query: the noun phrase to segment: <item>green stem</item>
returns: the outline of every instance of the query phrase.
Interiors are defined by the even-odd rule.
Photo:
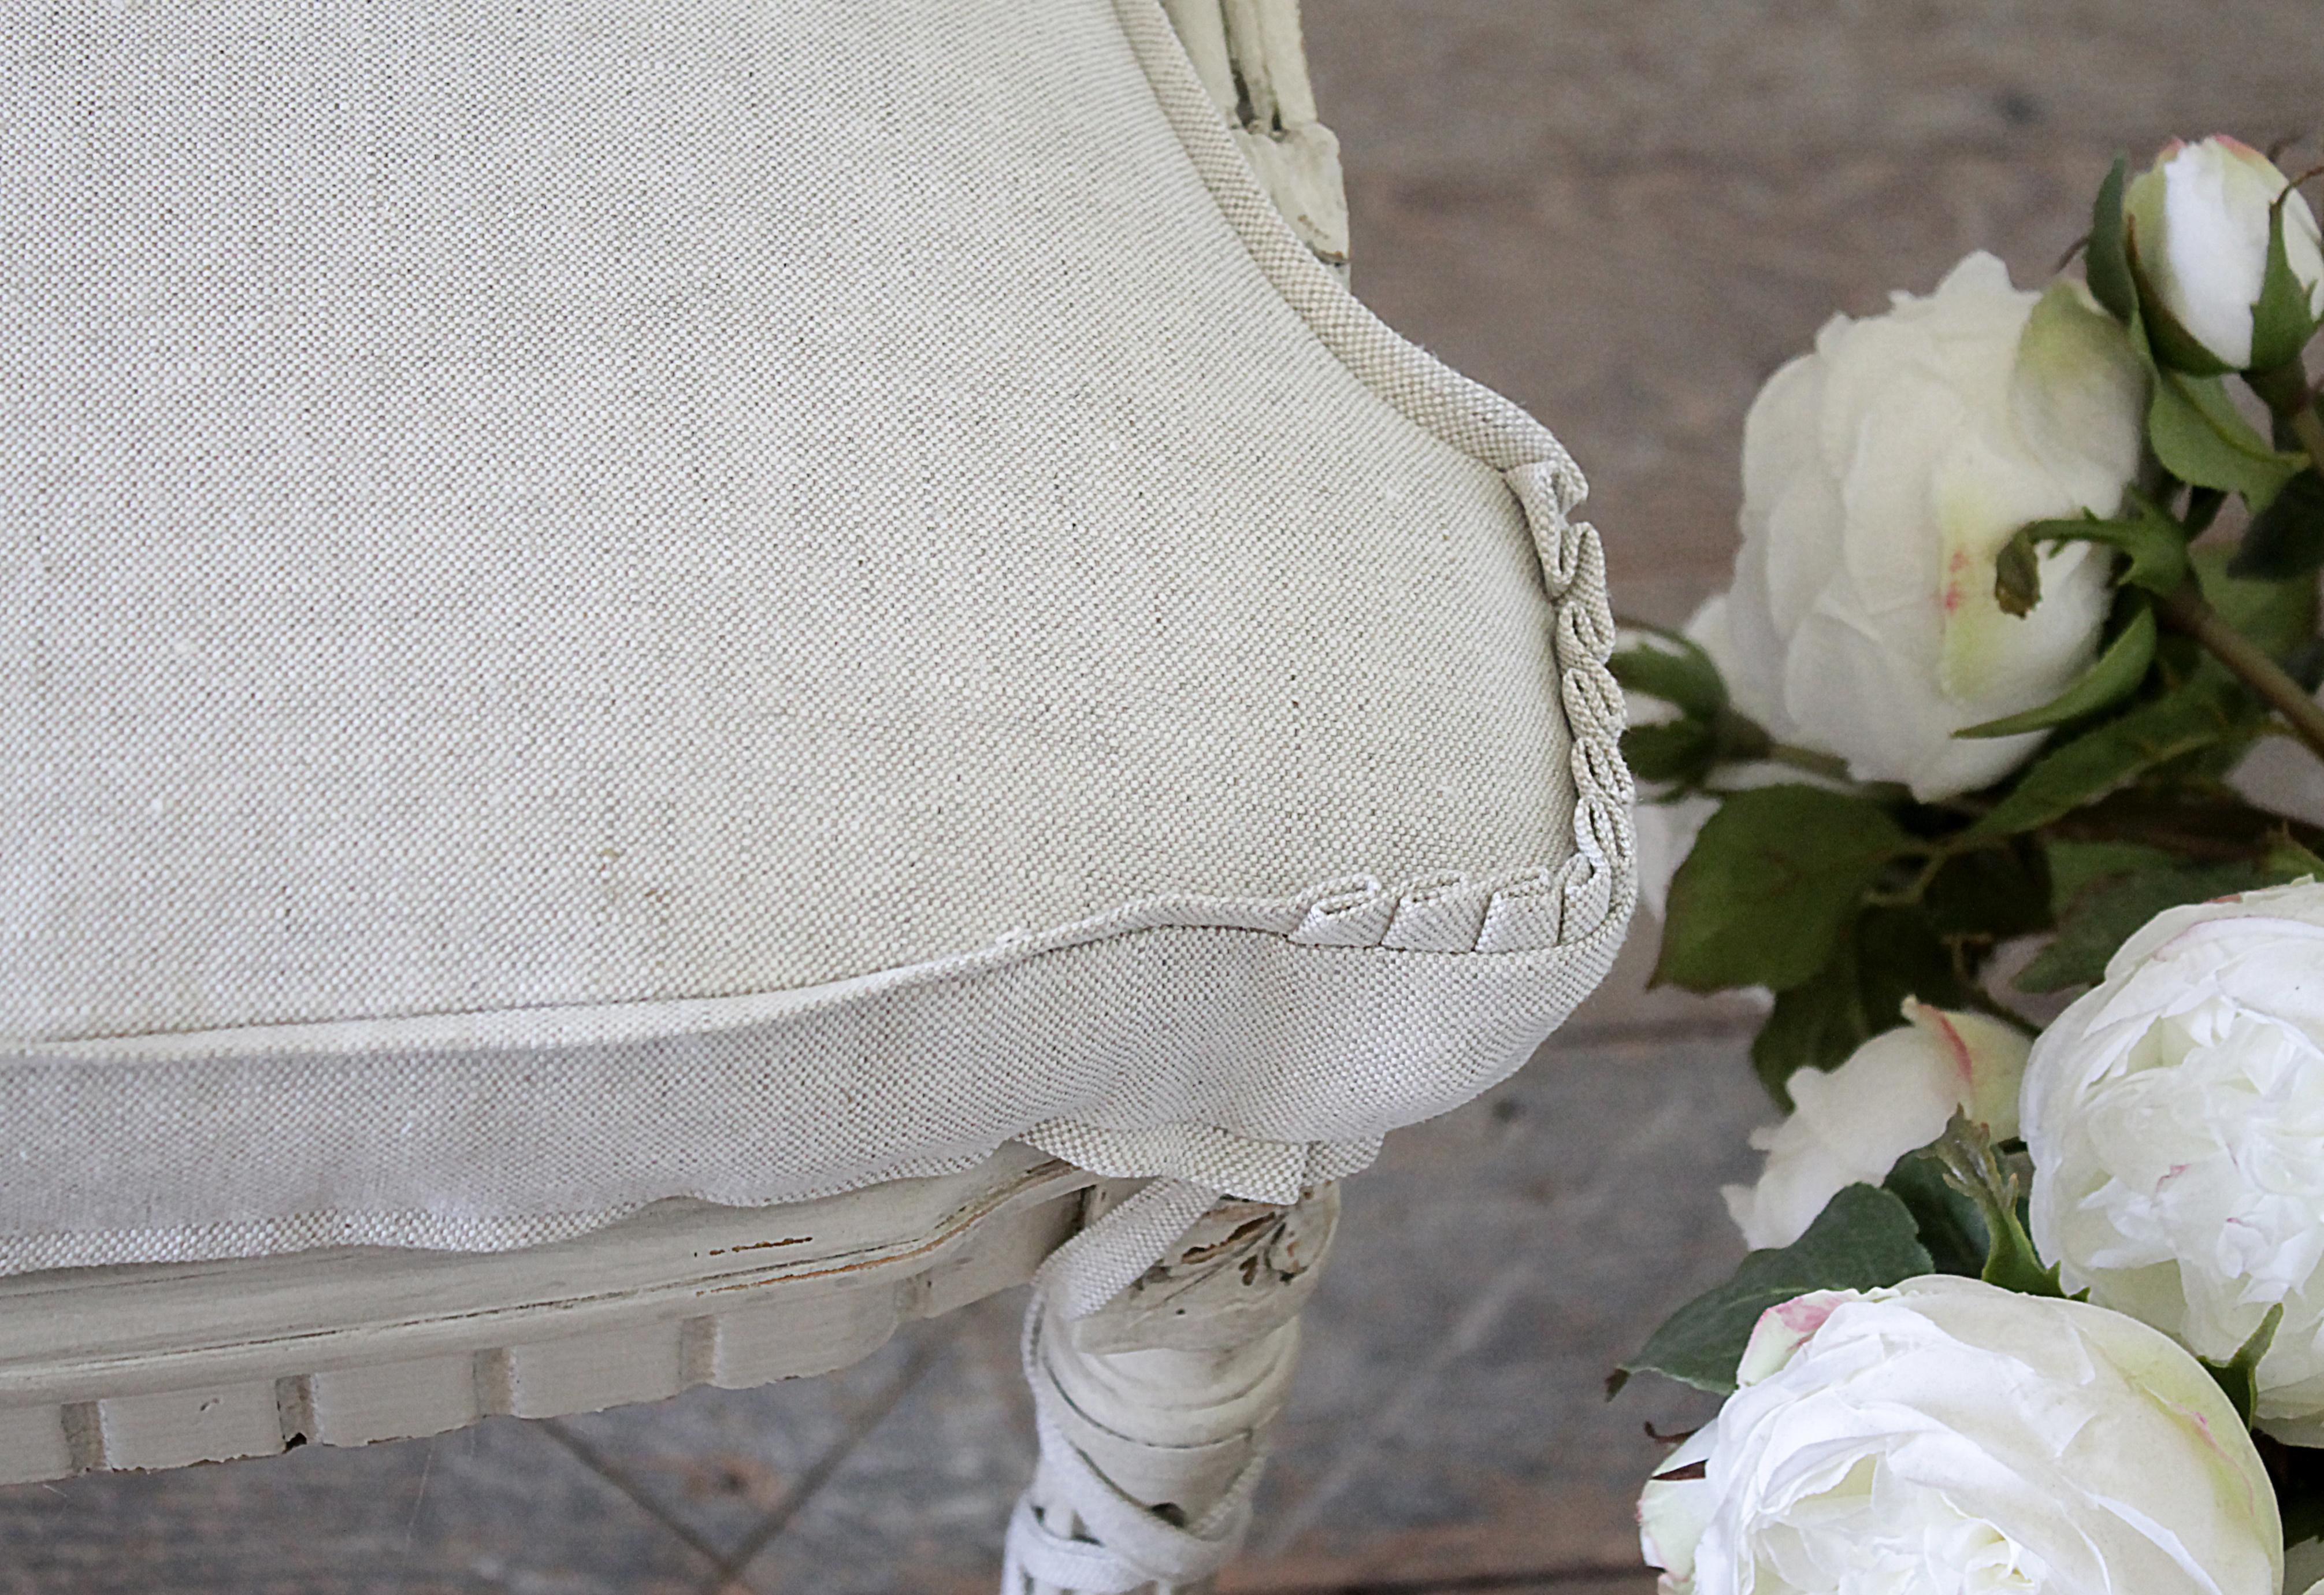
[[[1987,1228],[1989,1250],[1981,1276],[1989,1284],[2038,1296],[2064,1297],[2056,1266],[2044,1268],[2016,1213],[2017,1187],[2014,1177],[2000,1166],[1985,1127],[1969,1121],[1965,1114],[1956,1111],[1944,1134],[1930,1148],[1944,1168],[1948,1183],[1976,1204]]]
[[[2164,622],[2196,641],[2289,723],[2295,734],[2320,760],[2324,760],[2324,710],[2301,686],[2261,650],[2227,622],[2204,601],[2192,579],[2156,601],[2157,612]]]
[[[1729,706],[1721,706],[1711,725],[1723,759],[1739,762],[1773,761],[1834,780],[1853,784],[1844,759],[1775,741],[1761,725]]]
[[[1842,759],[1787,744],[1770,742],[1766,756],[1772,761],[1838,780],[1850,780],[1847,763]]]
[[[2319,417],[2312,403],[2303,403],[2286,418],[2291,429],[2318,471],[2324,474],[2324,417]]]
[[[2273,371],[2247,373],[2245,383],[2261,398],[2274,417],[2286,424],[2316,469],[2324,474],[2324,418],[2317,413],[2315,397],[2298,359]]]

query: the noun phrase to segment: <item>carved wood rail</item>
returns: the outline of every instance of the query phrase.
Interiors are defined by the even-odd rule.
[[[494,1255],[339,1249],[250,1260],[60,1270],[0,1280],[0,1482],[31,1481],[93,1469],[155,1468],[274,1452],[307,1442],[347,1445],[444,1432],[495,1414],[544,1417],[665,1397],[700,1383],[738,1388],[842,1369],[876,1351],[905,1320],[938,1315],[1023,1280],[1081,1222],[1082,1198],[1096,1177],[1015,1145],[968,1175],[899,1182],[820,1201],[751,1210],[673,1201],[573,1240]]]

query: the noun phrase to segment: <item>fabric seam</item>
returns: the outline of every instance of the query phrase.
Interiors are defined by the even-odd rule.
[[[1324,349],[1372,393],[1431,438],[1500,473],[1526,521],[1557,617],[1556,647],[1577,797],[1574,824],[1577,855],[1588,876],[1565,882],[1569,910],[1545,945],[1573,946],[1624,934],[1636,898],[1635,836],[1630,816],[1636,790],[1618,748],[1627,716],[1623,695],[1606,665],[1615,637],[1605,586],[1602,546],[1592,524],[1570,519],[1589,488],[1564,446],[1522,407],[1443,364],[1382,322],[1299,240],[1233,141],[1232,132],[1199,80],[1159,0],[1111,0],[1125,38],[1185,157],[1276,296],[1305,322]]]

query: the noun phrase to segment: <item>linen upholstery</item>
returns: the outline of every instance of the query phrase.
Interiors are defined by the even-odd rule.
[[[380,1243],[490,1249],[570,1235],[667,1195],[764,1203],[960,1166],[1019,1138],[1107,1173],[1167,1175],[1272,1200],[1360,1165],[1385,1129],[1452,1108],[1515,1067],[1604,972],[1631,890],[1601,567],[1564,453],[1529,419],[1395,338],[1299,247],[1243,167],[1150,0],[1039,5],[251,0],[230,7],[63,0],[0,24],[0,1269]]]

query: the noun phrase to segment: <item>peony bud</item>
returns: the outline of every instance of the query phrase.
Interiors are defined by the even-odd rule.
[[[1944,1010],[1907,999],[1903,1010],[1910,1024],[1868,1040],[1835,1071],[1798,1070],[1788,1080],[1796,1111],[1780,1124],[1754,1131],[1750,1144],[1769,1155],[1756,1186],[1729,1185],[1721,1189],[1731,1217],[1753,1249],[1786,1247],[1803,1234],[1831,1197],[1851,1183],[1880,1184],[1898,1157],[1941,1137],[1957,1109],[1987,1126],[1997,1140],[2017,1134],[2016,1096],[2030,1043],[2014,1028],[1984,1015]]]
[[[1857,321],[1837,317],[1818,334],[1814,353],[1784,365],[1762,390],[1746,419],[1740,548],[1731,588],[1700,612],[1687,631],[1714,659],[1738,707],[1781,742],[1842,757],[1857,779],[1903,782],[1925,802],[1990,784],[2030,757],[2042,733],[1966,741],[1953,732],[2046,704],[2088,669],[2108,608],[2110,555],[2085,542],[2048,549],[2040,555],[2040,602],[2024,617],[2003,613],[1994,597],[1997,554],[2019,528],[2035,520],[2116,512],[2140,463],[2146,378],[2123,329],[2076,283],[2058,282],[2045,295],[2013,289],[2001,261],[1979,252],[1960,262],[1929,299],[1897,294],[1887,315]]]
[[[2125,191],[2125,209],[2131,247],[2148,301],[2223,368],[2241,371],[2253,364],[2254,308],[2260,298],[2268,260],[2271,208],[2288,180],[2265,156],[2231,138],[2215,135],[2190,145],[2174,140]],[[2320,249],[2318,222],[2305,198],[2294,191],[2284,202],[2283,233],[2287,261],[2299,285],[2307,291],[2310,314],[2324,314],[2324,249]],[[2158,326],[2157,350],[2169,357],[2174,339]]]

